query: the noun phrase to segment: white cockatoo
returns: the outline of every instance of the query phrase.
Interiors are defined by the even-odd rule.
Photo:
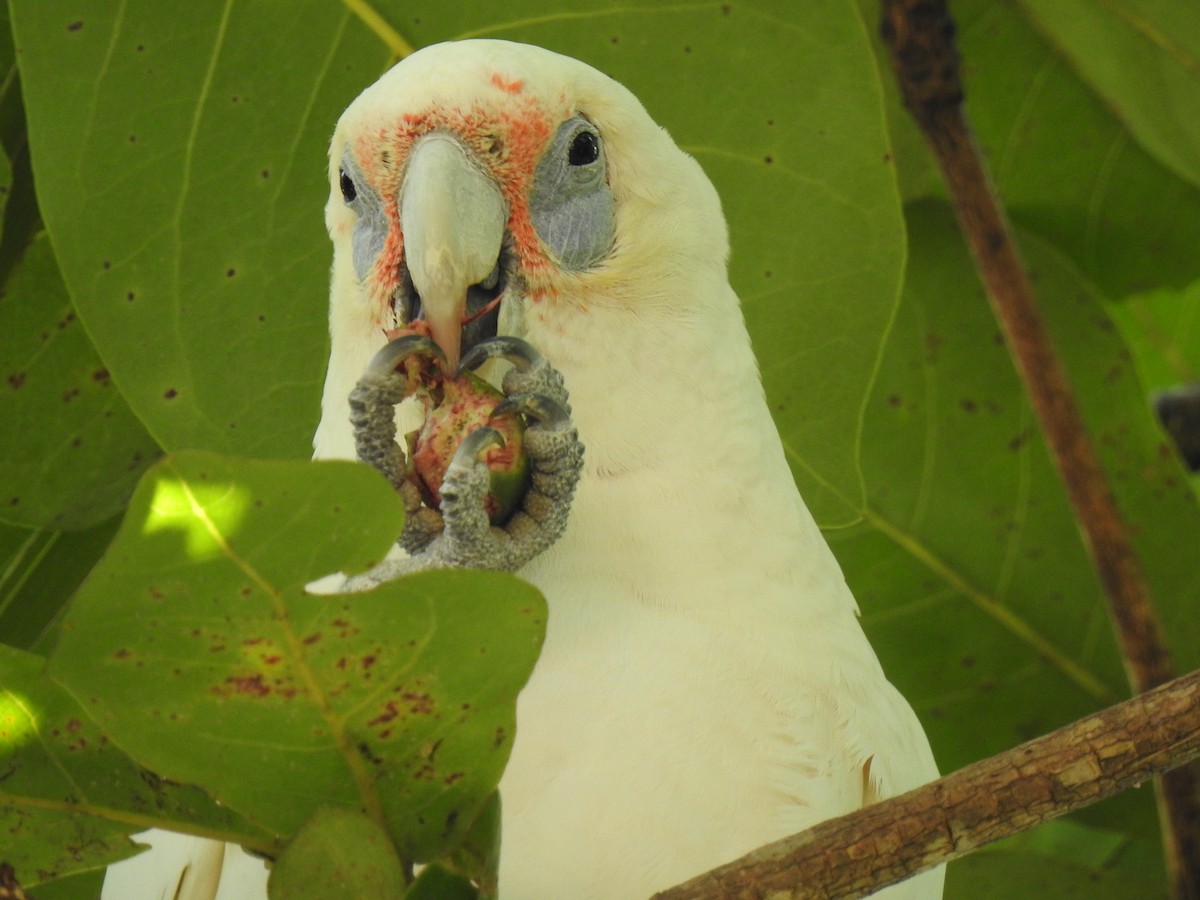
[[[350,105],[332,142],[327,223],[334,247],[330,319],[332,346],[315,456],[355,458],[349,394],[393,331],[419,316],[452,364],[473,345],[499,334],[528,341],[562,377],[585,456],[565,530],[516,570],[545,593],[550,612],[543,653],[518,701],[516,741],[502,783],[501,897],[505,900],[640,899],[793,832],[936,778],[929,744],[911,707],[887,680],[859,624],[856,602],[794,483],[764,396],[737,298],[727,281],[727,234],[717,194],[697,163],[679,149],[625,88],[581,62],[526,45],[488,39],[429,46],[402,61]],[[223,879],[224,897],[261,897],[263,873],[241,863]],[[888,900],[940,898],[939,869],[885,890]],[[459,557],[452,563],[497,567],[496,559]],[[154,852],[118,866],[146,866]]]

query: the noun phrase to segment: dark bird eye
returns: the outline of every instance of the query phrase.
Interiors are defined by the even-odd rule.
[[[583,166],[595,162],[599,157],[600,146],[598,137],[594,132],[584,130],[578,133],[572,140],[568,154],[568,163],[573,166]]]
[[[357,191],[353,181],[343,168],[340,172],[340,188],[344,198],[347,203],[353,202],[357,196]]]

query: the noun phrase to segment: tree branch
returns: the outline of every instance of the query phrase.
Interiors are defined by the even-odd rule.
[[[1132,542],[1084,424],[1070,384],[1050,340],[1010,230],[962,111],[963,92],[954,42],[954,23],[943,0],[883,0],[883,32],[904,101],[925,135],[950,190],[957,215],[1066,490],[1093,563],[1103,585],[1130,682],[1136,691],[1146,691],[1172,678],[1171,657]],[[1169,873],[1176,898],[1200,898],[1200,776],[1194,766],[1163,781],[1160,799]]]
[[[654,900],[797,900],[859,897],[968,853],[977,848],[1104,799],[1200,756],[1200,669],[1170,683],[902,795],[822,823],[806,831],[761,848],[749,855],[654,896]]]

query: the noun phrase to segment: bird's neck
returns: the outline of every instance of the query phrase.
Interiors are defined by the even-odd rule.
[[[704,454],[737,457],[754,456],[760,443],[779,443],[762,395],[761,384],[739,308],[729,287],[721,284],[722,300],[692,311],[666,305],[632,310],[595,303],[582,310],[531,309],[527,337],[535,346],[542,347],[565,378],[578,427],[587,450],[587,470],[605,477],[646,469],[679,471],[699,461]]]
[[[808,593],[810,606],[788,606],[797,614],[852,615],[853,604],[831,554],[799,496],[764,397],[740,312],[731,291],[725,303],[685,318],[650,309],[639,314],[593,307],[585,315],[529,319],[548,331],[527,336],[544,349],[564,375],[585,450],[585,466],[566,536],[529,574],[535,579],[564,565],[585,582],[591,560],[605,560],[604,569],[590,573],[600,599],[625,575],[610,566],[613,559],[625,560],[639,582],[611,595],[651,604],[685,604],[695,615],[746,616],[755,596],[770,596],[774,604]],[[839,589],[812,594],[803,584],[817,572]],[[778,588],[767,593],[754,585],[757,578],[768,578]]]

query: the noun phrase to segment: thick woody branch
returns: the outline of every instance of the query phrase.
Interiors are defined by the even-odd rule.
[[[1103,588],[1133,690],[1147,691],[1172,677],[1170,654],[1128,531],[1120,514],[1065,373],[1050,340],[1010,230],[964,116],[953,21],[943,0],[883,0],[883,32],[904,101],[931,145],[952,197],[956,213],[1067,493]],[[1200,898],[1200,777],[1193,766],[1164,781],[1161,794],[1168,864],[1176,898]]]
[[[804,900],[808,898],[856,898],[963,855],[981,846],[1104,799],[1200,756],[1200,673],[1196,672],[902,795],[818,825],[799,834],[758,849],[747,856],[655,896],[654,900]]]

